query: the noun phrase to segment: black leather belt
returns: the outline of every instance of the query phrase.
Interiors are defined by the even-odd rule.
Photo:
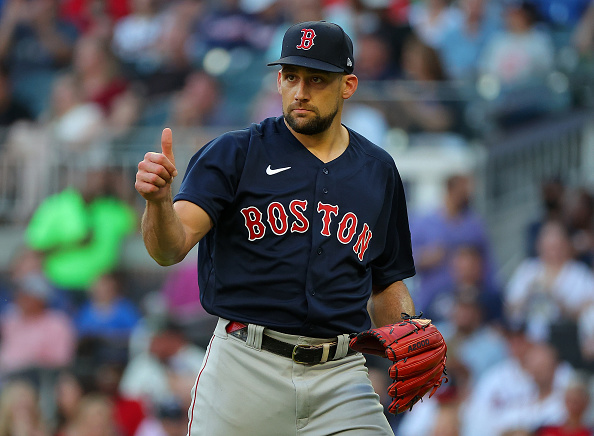
[[[284,342],[263,334],[262,339],[261,349],[283,357],[291,359],[297,363],[312,365],[316,364],[323,363],[324,351],[324,344],[314,345],[315,346],[300,344],[295,345],[290,343]],[[240,339],[245,342],[248,336],[248,331],[247,326],[236,330],[229,331],[228,334]],[[328,353],[325,361],[333,360],[336,353],[337,346],[337,342],[330,342]],[[347,354],[348,355],[356,354],[356,351],[349,348]]]

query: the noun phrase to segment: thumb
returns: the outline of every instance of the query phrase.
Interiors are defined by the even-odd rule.
[[[162,154],[169,159],[169,160],[175,167],[175,160],[172,148],[172,132],[170,128],[165,128],[162,133],[161,142]]]

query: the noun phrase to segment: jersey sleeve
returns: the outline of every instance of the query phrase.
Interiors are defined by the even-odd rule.
[[[394,166],[394,179],[391,188],[387,186],[386,195],[386,207],[384,220],[385,226],[385,245],[382,253],[371,265],[373,286],[387,286],[395,282],[411,277],[415,275],[415,269],[411,245],[411,237],[404,188],[399,173]]]
[[[233,201],[245,162],[246,150],[249,140],[249,131],[239,131],[225,134],[208,143],[193,156],[190,160],[178,193],[174,198],[174,201],[185,200],[200,206],[210,216],[215,226],[224,208]]]

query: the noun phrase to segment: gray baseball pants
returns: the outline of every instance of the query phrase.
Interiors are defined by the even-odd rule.
[[[304,365],[287,358],[260,349],[262,334],[293,344],[318,345],[327,340],[285,334],[261,328],[249,328],[247,342],[226,333],[227,320],[219,319],[204,360],[191,393],[192,401],[188,413],[188,436],[325,436],[329,435],[374,436],[393,435],[382,408],[369,380],[363,355],[356,353],[343,358],[315,365]]]

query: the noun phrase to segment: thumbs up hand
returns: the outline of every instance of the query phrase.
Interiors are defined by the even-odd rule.
[[[161,153],[150,152],[146,153],[143,160],[138,164],[138,171],[136,175],[135,187],[142,197],[149,201],[157,202],[171,200],[171,184],[174,178],[178,173],[175,164],[172,141],[172,132],[170,128],[165,128],[162,133],[161,140]]]

